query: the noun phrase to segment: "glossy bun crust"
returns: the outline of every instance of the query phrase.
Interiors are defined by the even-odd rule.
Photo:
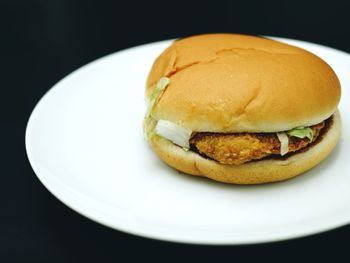
[[[337,77],[329,65],[317,56],[302,49],[266,38],[242,35],[228,34],[208,34],[177,40],[157,58],[149,74],[146,93],[148,98],[156,82],[163,76],[170,78],[170,84],[160,98],[152,114],[155,119],[165,119],[199,132],[271,132],[288,130],[298,126],[308,126],[316,124],[326,119],[335,112],[340,98],[340,85]]]

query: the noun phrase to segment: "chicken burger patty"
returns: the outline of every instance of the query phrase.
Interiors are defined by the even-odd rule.
[[[260,159],[272,155],[279,155],[281,144],[276,134],[277,133],[229,133],[225,134],[221,133],[216,133],[200,132],[202,133],[197,133],[190,139],[190,143],[192,150],[197,151],[202,155],[223,164],[232,165],[239,165],[254,160]],[[313,133],[313,137],[312,141],[307,138],[300,138],[289,136],[288,153],[297,151],[307,146],[311,143],[314,142],[320,133],[321,130],[326,126],[324,121],[316,125],[310,127]]]

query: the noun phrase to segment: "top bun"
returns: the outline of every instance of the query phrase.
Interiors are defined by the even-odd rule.
[[[272,132],[288,130],[298,126],[308,126],[316,124],[331,116],[336,110],[340,97],[340,84],[336,75],[330,66],[317,56],[305,50],[276,41],[260,37],[231,34],[206,34],[177,40],[156,59],[148,77],[146,96],[149,97],[157,81],[162,77],[170,77],[170,83],[160,98],[151,115],[156,119],[166,119],[197,132]]]

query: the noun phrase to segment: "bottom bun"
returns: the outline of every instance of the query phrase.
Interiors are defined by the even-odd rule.
[[[207,177],[217,181],[235,184],[260,184],[279,181],[288,179],[300,174],[314,167],[327,157],[335,147],[340,135],[340,118],[338,110],[333,116],[333,122],[331,126],[319,142],[311,146],[307,150],[292,155],[285,159],[266,159],[250,162],[240,165],[229,165],[221,164],[213,160],[207,159],[196,153],[191,151],[186,151],[163,138],[155,135],[149,140],[152,147],[163,161],[164,161],[170,166],[178,170],[191,175]]]

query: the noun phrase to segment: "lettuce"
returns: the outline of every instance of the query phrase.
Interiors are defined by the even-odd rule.
[[[287,134],[291,136],[299,138],[303,138],[307,137],[310,141],[312,141],[314,136],[312,129],[308,127],[298,127],[291,130],[287,131]]]
[[[148,107],[144,119],[144,135],[146,140],[153,135],[154,131],[153,130],[156,124],[156,120],[152,118],[151,114],[161,94],[166,88],[169,84],[170,83],[170,79],[165,77],[162,77],[157,83],[152,92],[148,103]]]
[[[282,156],[288,153],[289,151],[289,139],[286,133],[284,132],[279,132],[278,131],[277,136],[279,140],[281,145],[280,148],[280,155]]]
[[[145,118],[149,118],[153,109],[155,106],[159,96],[166,88],[169,84],[170,83],[170,79],[165,77],[162,77],[157,83],[153,90],[151,95],[150,98],[148,107]]]
[[[280,149],[280,153],[282,156],[289,152],[289,140],[287,135],[299,138],[303,138],[307,137],[311,142],[313,140],[314,134],[311,128],[307,127],[297,127],[293,129],[285,132],[278,132],[277,135],[281,145]]]
[[[156,125],[155,129],[155,133],[160,136],[165,138],[171,141],[175,144],[184,148],[185,149],[189,149],[190,147],[189,142],[192,132],[192,130],[182,127],[181,126],[166,120],[159,120]]]

